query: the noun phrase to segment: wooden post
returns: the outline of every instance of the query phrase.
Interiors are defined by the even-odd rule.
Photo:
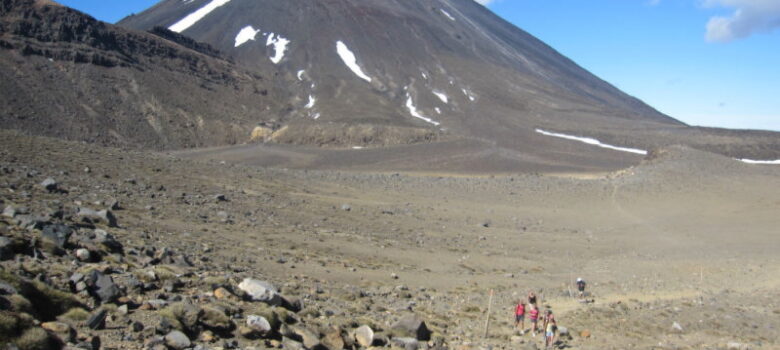
[[[492,288],[489,293],[489,301],[487,311],[484,333],[484,334],[483,338],[487,338],[488,334],[491,310],[492,303],[492,299],[494,294],[494,290]]]

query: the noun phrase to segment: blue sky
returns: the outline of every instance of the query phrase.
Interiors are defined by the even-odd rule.
[[[494,0],[479,0],[500,16],[536,36],[593,73],[665,113],[691,125],[780,130],[780,5],[780,0]],[[60,0],[63,4],[76,8],[107,22],[114,22],[131,13],[139,12],[154,4],[155,0],[112,1],[108,0]]]

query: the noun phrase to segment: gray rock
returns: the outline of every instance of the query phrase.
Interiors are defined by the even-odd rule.
[[[189,338],[183,333],[177,330],[173,330],[165,336],[165,341],[166,345],[173,349],[178,350],[186,349],[191,346],[191,342]]]
[[[9,205],[4,208],[2,215],[5,216],[3,217],[13,218],[17,215],[25,214],[21,210],[14,207],[10,205]]]
[[[106,202],[106,204],[109,210],[118,210],[122,209],[120,202],[116,199],[112,198]]]
[[[407,314],[400,319],[390,327],[395,331],[409,337],[414,337],[419,340],[429,341],[430,339],[431,331],[427,327],[424,321],[416,315],[412,314]]]
[[[228,200],[226,196],[223,194],[218,194],[214,196],[215,201],[219,202],[223,202]]]
[[[89,250],[87,249],[81,248],[76,250],[75,254],[78,259],[83,262],[87,262],[91,260],[91,254]]]
[[[268,320],[265,317],[256,315],[249,315],[246,321],[246,325],[253,330],[263,335],[270,333],[272,331],[272,327]]]
[[[351,211],[352,209],[350,205],[348,204],[343,204],[341,207],[342,210],[345,211]]]
[[[52,178],[47,178],[39,185],[43,188],[50,192],[52,192],[57,191],[58,187],[58,183]]]
[[[291,326],[283,325],[281,330],[282,334],[297,341],[302,342],[305,348],[310,349],[317,349],[320,345],[320,341],[318,336],[319,335],[304,327],[300,326]]]
[[[123,247],[121,243],[116,240],[112,235],[108,233],[105,230],[97,229],[94,231],[95,237],[93,240],[94,243],[101,246],[107,250],[112,253],[119,253],[123,251]]]
[[[97,330],[105,328],[105,321],[108,314],[108,311],[104,309],[100,309],[89,317],[86,323],[90,329]]]
[[[87,284],[91,286],[95,295],[99,298],[102,303],[109,303],[114,301],[121,296],[121,289],[116,285],[111,277],[96,270],[92,270],[87,277]]]
[[[0,295],[11,295],[18,294],[18,292],[14,287],[7,283],[3,281],[0,281]]]
[[[14,251],[13,242],[10,238],[6,237],[0,236],[0,261],[13,259],[14,255]]]
[[[393,344],[406,350],[414,350],[418,348],[419,347],[419,343],[417,339],[406,337],[399,337],[397,338],[393,338],[392,341]]]
[[[71,228],[65,225],[59,224],[53,224],[44,226],[41,235],[42,240],[49,242],[53,244],[58,248],[62,249],[66,248],[67,243],[73,232]]]
[[[97,222],[101,222],[106,224],[110,227],[117,227],[117,222],[116,218],[110,210],[102,210],[98,211],[88,208],[80,207],[77,212],[77,216],[83,219],[85,219],[93,223]]]
[[[279,306],[281,305],[282,299],[277,290],[273,285],[267,282],[249,278],[245,278],[237,287],[246,293],[252,301],[257,301],[266,303],[270,305]]]

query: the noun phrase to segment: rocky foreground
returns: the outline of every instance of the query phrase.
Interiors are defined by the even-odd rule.
[[[511,325],[511,307],[531,287],[540,292],[544,306],[555,310],[562,331],[556,348],[599,349],[776,349],[780,330],[776,257],[770,252],[776,238],[756,239],[745,233],[745,259],[738,245],[719,248],[720,237],[711,237],[710,246],[717,259],[691,252],[685,236],[676,240],[684,260],[667,249],[653,249],[657,253],[630,253],[621,238],[610,239],[609,246],[588,243],[609,233],[606,220],[603,228],[579,218],[579,226],[570,226],[555,187],[582,196],[617,198],[635,182],[645,191],[661,191],[646,180],[605,180],[591,183],[529,176],[503,179],[418,178],[395,175],[367,175],[261,169],[210,162],[183,161],[163,155],[112,149],[3,132],[0,141],[0,337],[3,349],[250,349],[254,348],[321,349],[401,348],[406,349],[533,349],[542,347],[541,336],[519,335]],[[573,302],[559,276],[570,264],[573,260],[592,277],[596,303],[584,305]],[[551,220],[529,209],[517,219],[503,213],[503,203],[478,214],[464,202],[479,207],[482,199],[468,192],[475,187],[491,202],[504,203],[516,193],[559,220]],[[488,288],[495,290],[488,336],[484,338]],[[637,173],[666,172],[670,161]],[[771,222],[772,196],[760,200]],[[772,183],[776,173],[763,171],[754,175]],[[572,250],[565,260],[548,252]],[[620,222],[620,238],[634,234]],[[763,223],[763,211],[749,219]],[[716,181],[705,175],[697,183]],[[616,270],[599,275],[606,265]],[[433,198],[430,204],[416,195]],[[689,267],[696,266],[693,279]]]

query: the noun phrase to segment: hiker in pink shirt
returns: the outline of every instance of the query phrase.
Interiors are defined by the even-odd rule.
[[[525,330],[524,326],[525,312],[525,305],[522,300],[518,300],[518,302],[515,311],[515,328],[519,329],[521,335],[523,335]]]

